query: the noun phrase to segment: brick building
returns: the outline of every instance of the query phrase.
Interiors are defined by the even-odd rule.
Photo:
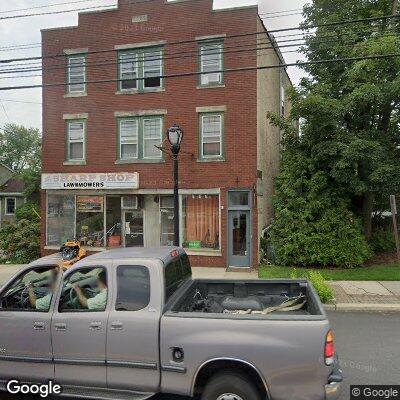
[[[63,241],[76,237],[92,252],[118,246],[155,246],[171,244],[173,239],[172,161],[169,155],[155,147],[165,142],[165,129],[177,122],[184,131],[180,160],[181,243],[187,250],[194,266],[249,266],[258,264],[260,234],[271,218],[272,181],[279,168],[280,131],[268,123],[266,111],[285,112],[285,88],[291,84],[285,69],[253,69],[239,72],[217,71],[282,63],[282,58],[272,36],[268,34],[255,6],[215,10],[211,0],[172,1],[156,0],[136,2],[120,0],[117,9],[79,14],[79,26],[42,30],[44,74],[43,109],[43,156],[42,201],[42,246],[44,254],[57,250]],[[175,74],[187,74],[187,76],[167,77]],[[57,58],[47,57],[54,54],[63,55]],[[50,85],[62,82],[67,85]],[[248,33],[266,32],[258,35]]]

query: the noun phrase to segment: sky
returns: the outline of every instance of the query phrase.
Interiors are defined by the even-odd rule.
[[[78,20],[78,11],[69,13],[4,20],[0,20],[0,60],[12,58],[40,56],[41,29],[64,26],[76,25]],[[41,129],[42,124],[41,111],[41,88],[22,90],[0,91],[0,128],[9,123],[14,123]],[[76,3],[72,0],[67,4],[29,10],[8,12],[6,11],[33,7],[53,5],[57,3],[68,3],[64,0],[0,0],[0,17],[14,15],[93,7],[100,5],[115,5],[117,0],[88,0],[82,3]],[[285,16],[271,13],[289,10],[296,10],[301,8],[309,1],[305,0],[258,0],[259,14],[267,17],[263,20],[268,30],[286,27],[298,26],[303,17],[294,11],[286,14],[297,14]],[[7,75],[1,74],[0,79],[0,86],[15,86],[27,84],[41,84],[41,77],[14,78],[4,79]],[[214,0],[214,8],[221,8],[257,4],[257,1],[245,0]],[[289,68],[288,72],[294,84],[297,85],[304,72],[297,68]],[[282,55],[288,63],[303,59],[302,54],[291,52]],[[17,45],[21,44],[33,44],[31,48],[10,51],[4,47]],[[38,72],[30,72],[26,75],[38,74]]]

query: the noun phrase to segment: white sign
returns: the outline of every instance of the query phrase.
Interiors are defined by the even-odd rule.
[[[136,172],[131,173],[125,172],[117,172],[115,173],[64,173],[42,174],[41,183],[41,188],[46,190],[51,189],[79,189],[139,189],[139,174]]]
[[[133,16],[132,19],[132,23],[148,22],[146,21],[148,21],[148,15],[136,15],[138,16]]]

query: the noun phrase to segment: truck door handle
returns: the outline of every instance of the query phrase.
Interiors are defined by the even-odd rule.
[[[67,330],[67,326],[66,323],[59,323],[55,324],[55,330],[58,331],[65,331]]]
[[[121,322],[112,322],[111,325],[111,329],[114,330],[122,330],[123,328],[123,323]]]
[[[44,330],[45,328],[45,324],[41,322],[34,322],[33,326],[34,330]]]
[[[90,329],[95,330],[100,330],[102,325],[102,323],[98,321],[93,321],[95,322],[91,322],[90,327]]]

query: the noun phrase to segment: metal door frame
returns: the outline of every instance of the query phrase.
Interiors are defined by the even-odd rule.
[[[253,248],[253,242],[252,219],[252,204],[253,200],[252,191],[248,189],[235,189],[227,191],[227,243],[227,266],[230,267],[247,268],[251,268],[252,264]],[[233,256],[233,240],[230,221],[232,213],[237,211],[242,212],[246,212],[248,216],[248,234],[249,236],[248,241],[249,245],[248,252],[248,265],[243,265],[239,266],[231,265],[231,261]],[[234,193],[237,192],[244,192],[248,193],[248,202],[247,206],[245,205],[231,206],[229,202],[230,197],[230,193]]]
[[[145,210],[143,209],[122,209],[122,218],[123,224],[122,228],[123,236],[123,246],[125,249],[126,245],[126,240],[125,225],[126,221],[125,217],[126,213],[140,212],[142,213],[143,221],[143,247],[146,247],[145,224]]]

